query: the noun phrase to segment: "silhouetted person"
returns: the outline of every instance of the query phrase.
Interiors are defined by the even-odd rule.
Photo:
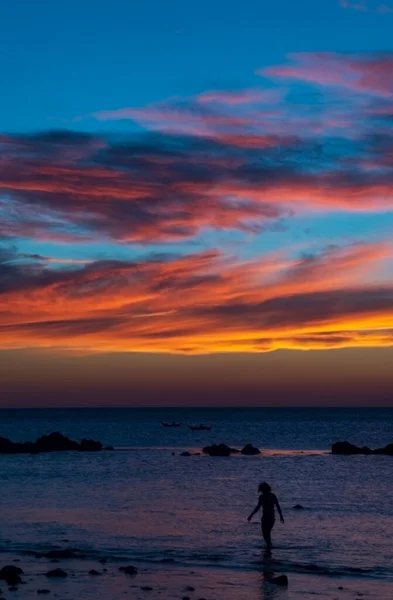
[[[271,533],[275,523],[275,507],[277,507],[281,522],[284,523],[284,520],[280,505],[276,496],[271,490],[270,485],[264,482],[259,485],[258,490],[260,497],[257,505],[248,518],[250,522],[252,518],[262,507],[262,515],[261,524],[263,537],[269,550],[272,546]]]

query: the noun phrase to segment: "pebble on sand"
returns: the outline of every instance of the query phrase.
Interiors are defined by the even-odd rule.
[[[131,565],[127,566],[118,568],[120,569],[118,570],[128,575],[135,575],[138,573],[138,569],[135,567]]]
[[[62,569],[60,568],[59,568],[47,572],[46,575],[48,578],[63,578],[68,577],[68,573]]]

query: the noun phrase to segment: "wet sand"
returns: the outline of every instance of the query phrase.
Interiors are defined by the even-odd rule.
[[[56,598],[67,600],[112,600],[129,597],[135,600],[157,599],[186,600],[312,600],[358,600],[362,598],[372,600],[391,600],[393,592],[393,582],[375,580],[365,577],[331,577],[314,574],[307,575],[295,573],[288,573],[289,585],[285,587],[274,585],[265,579],[262,571],[236,571],[225,568],[204,568],[200,567],[192,569],[166,564],[157,565],[134,563],[139,572],[135,575],[126,575],[118,569],[130,563],[110,560],[105,563],[88,559],[65,559],[54,562],[48,559],[22,555],[18,556],[1,554],[0,568],[7,564],[17,566],[23,569],[22,579],[24,583],[17,586],[17,590],[10,590],[5,581],[0,581],[1,597],[7,600],[11,598],[27,600],[35,597]],[[69,576],[61,579],[51,579],[46,576],[47,571],[61,567]],[[93,569],[101,574],[95,576],[88,573]],[[37,590],[47,590],[46,594],[39,594]]]

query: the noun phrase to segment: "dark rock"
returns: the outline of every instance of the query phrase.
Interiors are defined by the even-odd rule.
[[[18,591],[18,587],[16,586],[11,586],[7,589],[9,589],[9,591]]]
[[[358,455],[362,454],[367,455],[374,453],[370,448],[366,447],[361,448],[356,446],[346,441],[343,442],[337,442],[332,445],[331,453],[335,455]]]
[[[230,454],[239,452],[239,450],[232,448],[231,448],[226,445],[222,443],[222,444],[217,445],[217,444],[210,445],[212,446],[207,446],[202,449],[202,452],[211,456],[215,456],[222,457],[230,456]]]
[[[80,447],[80,451],[100,451],[104,448],[101,442],[89,439],[83,439],[81,440]]]
[[[182,600],[190,600],[190,597],[188,596],[184,596],[183,595]]]
[[[89,575],[94,576],[98,576],[102,574],[98,571],[94,569],[92,569],[89,571]]]
[[[6,581],[7,585],[13,586],[21,582],[21,578],[20,575],[23,574],[23,570],[19,567],[12,565],[5,565],[0,571],[0,579]]]
[[[185,589],[185,591],[195,591],[195,588],[192,586],[186,586]]]
[[[68,573],[63,570],[64,569],[59,568],[47,572],[46,575],[49,578],[63,578],[68,577]]]
[[[383,448],[379,448],[375,450],[374,449],[374,454],[382,455],[386,455],[393,456],[393,443],[387,445]]]
[[[106,564],[108,559],[107,558],[103,558],[98,561],[102,564]]]
[[[292,508],[295,510],[304,510],[304,506],[301,505],[301,504],[297,504]]]
[[[37,592],[37,594],[49,594],[50,592],[50,590],[48,589],[38,589]]]
[[[109,451],[113,451],[114,449],[114,447],[112,446],[106,446],[105,445],[104,450]]]
[[[127,566],[118,568],[120,569],[118,570],[128,575],[135,575],[138,573],[138,569],[135,567],[131,565]]]
[[[278,575],[280,576],[276,576],[268,578],[268,582],[279,586],[288,586],[288,577],[285,575]]]
[[[180,452],[180,456],[188,457],[192,456],[190,452],[186,451],[181,453]]]
[[[152,591],[153,589],[152,587],[148,586],[140,586],[140,589],[144,591]]]
[[[77,442],[70,440],[69,438],[58,432],[54,432],[48,435],[44,435],[37,439],[35,443],[38,452],[68,451],[71,450],[79,450],[80,446]]]
[[[260,450],[256,447],[255,447],[251,444],[246,444],[241,451],[242,454],[245,455],[256,455],[260,454]]]
[[[70,540],[66,538],[67,539],[63,539],[62,542],[65,543],[69,543],[70,541]]]

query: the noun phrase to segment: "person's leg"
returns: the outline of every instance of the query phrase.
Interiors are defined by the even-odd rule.
[[[266,543],[269,548],[272,546],[271,536],[271,532],[273,528],[274,524],[274,520],[266,520],[262,519],[262,532],[264,539]]]

